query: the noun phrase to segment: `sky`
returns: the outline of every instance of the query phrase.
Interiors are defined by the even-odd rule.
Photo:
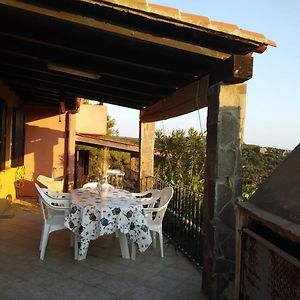
[[[153,0],[149,2],[177,8],[181,11],[205,16],[212,20],[235,24],[240,28],[264,34],[267,38],[276,42],[277,47],[270,47],[262,54],[254,54],[254,63],[253,78],[247,82],[247,99],[244,143],[292,150],[300,143],[300,93],[298,89],[300,82],[300,0],[294,0],[253,0],[249,1],[237,0],[216,0],[212,1],[206,0]],[[164,129],[168,133],[179,128],[187,130],[192,127],[198,130],[205,130],[207,109],[203,109],[192,113],[164,121],[156,122],[156,129]],[[116,126],[119,130],[121,136],[129,136],[138,137],[139,111],[108,105],[108,114],[116,120]]]

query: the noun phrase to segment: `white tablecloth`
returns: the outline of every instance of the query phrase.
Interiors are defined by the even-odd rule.
[[[142,210],[142,205],[127,191],[115,189],[108,192],[106,196],[100,196],[97,190],[89,189],[76,189],[71,194],[71,207],[70,214],[66,216],[64,225],[77,235],[79,241],[78,254],[78,260],[85,259],[88,249],[90,240],[93,240],[105,234],[111,234],[118,230],[124,234],[128,233],[130,237],[136,244],[141,253],[148,248],[152,241],[146,220]]]

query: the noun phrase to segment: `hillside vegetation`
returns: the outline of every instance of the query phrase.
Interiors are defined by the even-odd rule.
[[[176,185],[188,187],[200,193],[204,191],[204,168],[206,152],[206,134],[197,131],[193,129],[186,131],[180,129],[174,131],[170,134],[166,135],[161,131],[156,132],[155,146],[160,155],[155,158],[155,176],[171,183],[175,183]],[[242,148],[242,167],[243,189],[243,197],[245,201],[251,196],[262,182],[288,154],[290,151],[267,147],[262,147],[254,145],[248,145],[244,144]]]
[[[279,164],[291,151],[267,147],[262,147],[254,145],[248,145],[244,144],[242,148],[242,161],[243,189],[243,196],[246,200],[250,197],[257,188],[271,173]]]

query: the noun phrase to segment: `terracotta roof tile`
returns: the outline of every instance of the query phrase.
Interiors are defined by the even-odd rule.
[[[245,35],[247,35],[261,39],[265,39],[266,37],[262,34],[255,32],[246,30],[240,29],[241,33]]]
[[[133,9],[141,10],[143,11],[147,11],[148,7],[148,3],[147,0],[106,0],[104,1],[99,1],[102,2],[107,2],[123,6],[132,8]]]
[[[269,40],[268,41],[268,45],[270,45],[276,47],[277,45],[275,41]]]
[[[148,12],[150,12],[157,13],[157,14],[173,18],[178,19],[180,19],[180,12],[178,9],[166,6],[159,5],[150,3],[148,3]]]
[[[181,12],[181,20],[186,22],[189,23],[200,25],[209,24],[209,18],[207,17],[193,14]]]
[[[259,43],[265,45],[276,46],[275,42],[267,39],[264,35],[259,33],[246,30],[240,29],[237,25],[233,24],[215,21],[203,16],[182,12],[175,8],[150,3],[145,0],[107,0],[103,1],[97,0],[100,2],[108,2],[127,7],[147,13],[155,14],[159,16],[167,17],[176,21],[180,21],[194,25],[200,27],[209,29],[213,31],[229,34],[234,36]]]
[[[212,21],[211,19],[210,24],[213,26],[219,27],[223,27],[228,29],[233,30],[239,29],[237,25],[228,23],[221,22],[217,21]]]

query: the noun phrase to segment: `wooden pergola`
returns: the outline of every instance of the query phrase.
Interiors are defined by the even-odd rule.
[[[204,260],[203,289],[213,299],[222,296],[232,278],[234,255],[228,250],[234,248],[234,206],[240,193],[240,145],[242,141],[246,88],[244,82],[252,78],[253,60],[252,53],[263,53],[269,45],[275,46],[274,42],[267,39],[264,35],[240,29],[236,25],[212,21],[205,17],[185,13],[173,8],[150,4],[145,0],[79,0],[31,0],[0,0],[0,79],[18,95],[24,104],[59,106],[62,111],[76,110],[79,104],[77,98],[81,97],[140,110],[140,177],[150,175],[153,171],[154,121],[181,115],[208,106],[207,139],[207,164],[203,230],[204,242]]]

